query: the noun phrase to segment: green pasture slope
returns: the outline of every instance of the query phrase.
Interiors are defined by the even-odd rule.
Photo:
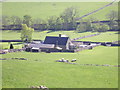
[[[118,32],[107,32],[103,33],[100,33],[100,35],[92,37],[81,39],[81,41],[88,41],[99,42],[97,41],[102,42],[111,42],[120,40],[120,38]],[[80,40],[79,39],[79,41],[80,41]]]
[[[91,33],[93,32],[76,33],[78,32],[72,31],[58,31],[54,32],[44,31],[39,32],[35,31],[33,34],[33,39],[44,40],[46,36],[58,36],[60,34],[66,35],[70,37],[72,39],[88,35],[95,34],[98,32]],[[103,32],[105,33],[100,33],[100,35],[88,38],[81,39],[81,40],[86,41],[97,41],[106,42],[106,41],[110,42],[120,40],[120,38],[117,36],[119,35],[118,32]],[[2,31],[2,39],[5,40],[16,39],[20,40],[21,34],[20,32],[9,30],[5,31]]]
[[[86,50],[81,52],[75,53],[35,53],[25,52],[11,53],[5,54],[1,57],[6,58],[13,58],[18,57],[16,58],[21,58],[23,57],[29,59],[25,61],[15,60],[11,60],[13,59],[1,61],[0,62],[2,62],[2,66],[3,82],[2,81],[3,88],[27,88],[31,86],[35,86],[44,85],[50,88],[117,88],[118,86],[118,69],[117,67],[93,66],[82,66],[79,64],[97,64],[101,65],[104,64],[117,65],[118,63],[118,47],[106,47],[101,46],[97,47],[92,50]],[[70,60],[75,58],[77,59],[76,63],[78,64],[74,65],[65,63],[56,62],[54,61],[62,58],[68,59]]]
[[[50,88],[117,88],[118,86],[118,68],[116,67],[95,66],[82,66],[79,64],[97,64],[101,65],[104,64],[117,65],[118,63],[118,47],[110,47],[98,46],[100,47],[96,47],[92,50],[85,50],[80,52],[74,53],[38,53],[24,52],[10,53],[2,55],[2,58],[25,58],[29,59],[27,61],[13,60],[12,59],[8,60],[0,61],[1,63],[2,61],[3,84],[2,88],[27,88],[31,86],[34,86],[45,85]],[[44,40],[45,36],[49,36],[49,35],[53,36],[57,36],[59,33],[63,34],[68,35],[71,39],[87,35],[94,34],[96,33],[87,32],[83,33],[77,33],[73,31],[60,31],[54,32],[44,31],[42,32],[34,32],[33,37],[33,39],[39,39]],[[93,37],[89,38],[85,38],[87,39],[95,41],[114,41],[118,40],[118,36],[117,32],[104,32],[106,33],[102,33],[98,36]],[[3,31],[2,34],[2,39],[20,39],[20,32],[10,31]],[[54,61],[63,58],[71,60],[75,58],[77,59],[76,65],[56,62]],[[8,46],[8,43],[0,43],[3,44],[7,44]]]
[[[70,7],[74,7],[78,8],[79,14],[81,16],[97,9],[109,3],[110,2],[4,2],[2,6],[3,12],[2,10],[2,15],[6,15],[11,16],[13,15],[18,16],[22,18],[23,16],[27,14],[27,15],[31,15],[33,18],[37,18],[48,19],[49,16],[59,16],[66,8]],[[112,10],[116,10],[117,12],[118,8],[118,4],[117,2],[111,5],[112,6],[107,7],[104,9],[94,14],[87,17],[87,18],[91,17],[95,17],[100,20],[105,20],[106,18],[106,16],[105,15],[109,13]]]
[[[19,42],[3,42],[5,43],[1,42],[0,43],[0,49],[9,49],[10,48],[10,44],[13,44],[14,49],[20,49],[24,46],[23,43]]]
[[[75,31],[62,31],[50,32],[49,34],[49,31],[45,31],[39,32],[35,31],[33,34],[33,39],[42,40],[44,40],[46,36],[58,36],[60,34],[66,35],[70,37],[70,39],[72,39],[88,35],[95,34],[98,32],[91,33],[93,32],[76,33]],[[100,33],[100,35],[92,37],[81,39],[77,41],[85,41],[100,42],[111,42],[115,41],[120,40],[120,38],[117,36],[119,35],[118,32],[107,32],[103,33]],[[9,31],[2,31],[2,39],[5,40],[11,40],[9,39],[13,40],[15,39],[18,40],[16,39],[20,40],[21,33],[20,32],[9,30],[11,31],[7,30]],[[11,44],[4,42],[6,43],[0,43],[0,49],[5,49],[9,48],[9,45]],[[17,46],[17,44],[13,46],[17,49],[22,47],[22,44],[18,44]],[[10,43],[14,44],[13,42]]]

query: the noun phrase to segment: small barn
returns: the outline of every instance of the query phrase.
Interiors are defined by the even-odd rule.
[[[73,45],[69,37],[65,36],[62,36],[60,33],[59,36],[54,37],[56,36],[46,36],[45,41],[44,39],[44,44],[54,44],[56,46],[53,48],[58,49],[65,50],[69,50],[71,45]]]

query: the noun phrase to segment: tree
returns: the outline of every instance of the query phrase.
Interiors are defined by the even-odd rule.
[[[6,16],[3,15],[2,18],[2,25],[10,25],[10,17]]]
[[[118,27],[118,25],[115,20],[118,20],[118,12],[113,10],[109,12],[106,16],[107,18],[110,22],[108,24],[111,30],[112,28],[112,30],[115,29],[114,27],[116,27],[116,24]]]
[[[16,16],[9,17],[11,18],[11,24],[16,25],[21,25],[22,23],[22,21],[20,17]]]
[[[84,22],[87,22],[85,23],[86,27],[86,31],[92,31],[92,24],[90,19],[88,19]]]
[[[92,26],[92,31],[95,32],[99,31],[100,26],[99,23],[94,23]]]
[[[32,17],[28,15],[24,15],[23,24],[26,24],[29,28],[32,24]]]
[[[68,30],[66,29],[72,29],[77,26],[76,23],[76,18],[77,18],[79,13],[78,12],[77,8],[73,7],[70,7],[66,9],[65,10],[61,15],[60,17],[62,18],[64,25],[64,29]]]
[[[109,30],[109,26],[107,24],[99,23],[95,23],[94,25],[93,23],[92,30],[94,32],[107,32],[105,31]]]
[[[22,41],[26,42],[30,42],[32,39],[32,34],[34,30],[34,29],[29,27],[25,24],[22,24],[21,39]]]
[[[118,20],[118,12],[113,10],[112,10],[106,15],[107,19],[109,19],[110,21],[117,20]]]
[[[58,30],[62,30],[62,24],[63,22],[61,18],[59,17],[57,17],[56,19],[56,23],[55,26],[56,24],[55,29]]]
[[[100,27],[100,31],[98,32],[105,32],[109,30],[109,26],[106,24],[102,24]]]
[[[56,16],[52,16],[48,18],[48,29],[53,30],[55,30],[56,25],[56,21],[57,17]]]
[[[81,20],[80,24],[77,26],[76,31],[79,32],[85,32],[87,28],[85,23]]]
[[[33,25],[31,26],[38,30],[46,30],[47,28],[47,22],[46,21],[39,18],[37,18],[33,20]]]
[[[118,22],[114,20],[112,22],[111,20],[109,24],[108,24],[111,30],[118,30],[119,29]]]

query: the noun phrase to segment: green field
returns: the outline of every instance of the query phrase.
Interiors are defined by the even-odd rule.
[[[0,49],[9,49],[10,48],[10,44],[13,44],[14,49],[20,49],[24,46],[23,43],[19,42],[0,42]]]
[[[70,37],[72,39],[88,35],[95,34],[98,32],[91,33],[93,32],[76,33],[78,32],[72,31],[59,31],[47,33],[50,31],[45,31],[39,32],[35,31],[33,34],[33,39],[44,40],[46,36],[58,36],[60,34],[66,35]],[[120,40],[120,38],[117,36],[119,35],[118,32],[107,32],[103,33],[100,33],[100,35],[88,38],[85,38],[81,40],[90,41],[99,41],[103,42],[108,41],[108,42]],[[16,39],[20,39],[21,33],[20,32],[12,31],[13,30],[9,31],[10,30],[6,31],[2,31],[2,39],[4,40],[8,40],[12,39],[12,40]]]
[[[31,86],[37,86],[44,85],[48,87],[49,88],[118,88],[118,67],[106,66],[85,66],[80,64],[96,64],[101,65],[105,64],[114,65],[118,65],[118,48],[120,47],[111,47],[99,46],[97,47],[96,47],[91,50],[86,50],[74,53],[46,53],[40,52],[42,53],[24,52],[17,52],[4,54],[3,53],[2,58],[7,58],[10,60],[0,60],[0,65],[2,61],[2,87],[5,88],[28,88]],[[32,16],[33,19],[37,18],[41,18],[42,19],[47,20],[49,16],[58,16],[67,8],[72,6],[78,8],[79,12],[80,17],[81,16],[97,9],[109,3],[110,2],[81,2],[77,3],[69,2],[36,2],[5,2],[7,3],[3,3],[2,11],[2,15],[13,16],[13,15],[18,16],[22,18],[25,14]],[[57,32],[44,31],[38,32],[40,31],[35,31],[33,34],[33,39],[44,40],[46,36],[57,36],[60,34],[66,35],[70,37],[72,39],[88,35],[95,34],[98,32],[90,32],[78,33],[74,31],[55,31]],[[88,38],[80,39],[83,41],[110,42],[120,40],[120,38],[118,38],[118,32],[106,32],[104,33],[100,33],[100,35]],[[100,20],[106,20],[106,16],[105,15],[109,13],[112,10],[118,11],[118,3],[114,3],[114,4],[94,14],[87,17],[85,18],[94,17]],[[16,40],[16,39],[20,40],[21,35],[20,31],[6,30],[7,31],[2,31],[2,40]],[[64,58],[69,60],[70,61],[73,59],[77,59],[76,64],[72,64],[56,62],[54,61],[62,58]],[[5,49],[9,48],[9,43],[0,43],[0,49]],[[21,48],[22,44],[15,45],[17,44],[12,42],[10,43],[14,44],[15,49]],[[12,58],[24,58],[29,59],[24,61],[25,60],[10,59]]]
[[[78,8],[79,14],[79,16],[81,16],[97,9],[109,3],[110,2],[5,2],[7,3],[3,3],[2,7],[3,11],[2,10],[2,15],[6,15],[11,16],[13,15],[18,16],[22,18],[23,16],[27,14],[27,15],[31,15],[33,18],[37,18],[48,19],[49,16],[59,16],[66,8],[70,7],[74,7]],[[105,20],[106,18],[106,14],[107,14],[112,10],[113,10],[117,11],[118,9],[118,4],[117,2],[112,5],[92,15],[86,18],[93,17],[94,17],[100,20]]]
[[[22,61],[14,59],[5,60],[0,62],[2,62],[2,68],[3,82],[2,87],[5,88],[27,88],[31,86],[35,86],[44,85],[50,88],[117,88],[118,86],[118,69],[117,67],[97,66],[83,66],[80,64],[95,64],[104,65],[102,64],[117,65],[118,63],[118,47],[108,47],[100,46],[90,50],[86,50],[75,53],[40,53],[22,52],[10,53],[2,55],[2,58],[25,58],[29,59],[26,61]],[[45,31],[39,32],[35,31],[33,35],[33,39],[39,39],[44,40],[45,36],[49,36],[49,35],[53,36],[57,36],[59,33],[64,34],[70,37],[71,39],[84,36],[86,35],[95,34],[95,33],[88,32],[82,33],[77,33],[73,31],[60,31],[48,33],[50,31]],[[101,41],[114,41],[118,40],[118,36],[117,32],[104,32],[106,33],[102,33],[98,36],[91,37],[89,38],[83,39],[81,40]],[[2,34],[2,39],[7,39],[5,40],[12,39],[20,39],[20,32],[10,31],[3,31]],[[75,65],[64,63],[55,62],[55,60],[62,59],[60,58],[64,58],[69,60],[69,61],[75,58],[77,61]],[[9,43],[2,43],[0,44],[4,47],[9,47]]]
[[[60,34],[66,35],[70,37],[70,39],[72,39],[88,35],[95,34],[98,32],[91,33],[93,32],[91,32],[77,33],[73,31],[59,31],[48,33],[50,31],[45,31],[39,32],[35,31],[33,34],[33,39],[42,40],[44,40],[46,36],[58,36]],[[119,35],[118,32],[107,32],[103,33],[100,33],[100,35],[92,37],[81,39],[77,41],[85,41],[100,42],[111,42],[120,40],[120,38],[117,36]],[[17,39],[20,40],[21,33],[20,32],[12,31],[2,31],[2,39],[5,40],[13,40]],[[0,49],[8,49],[10,46],[10,44],[5,42],[6,43],[0,43]],[[18,43],[18,44],[13,43],[15,42],[10,42],[14,45],[15,50],[16,49],[22,48],[23,45]]]
[[[80,39],[83,41],[89,41],[98,42],[96,41],[103,42],[111,42],[115,41],[120,40],[120,38],[118,32],[106,32],[104,33],[100,33],[100,35],[88,38]],[[80,41],[80,40],[79,39],[79,41]]]
[[[6,54],[1,57],[6,58],[13,58],[18,57],[16,58],[21,58],[23,57],[29,59],[26,61],[15,60],[9,59],[11,60],[6,60],[2,61],[2,65],[3,83],[3,88],[27,88],[31,86],[35,86],[44,85],[50,88],[117,88],[118,86],[118,68],[116,67],[95,66],[82,66],[79,64],[97,64],[101,65],[104,64],[117,65],[118,63],[118,48],[116,47],[107,47],[99,46],[101,47],[97,47],[92,50],[86,50],[81,52],[75,53],[34,53],[24,52],[12,53]],[[78,59],[77,60],[76,65],[75,65],[64,63],[55,62],[55,60],[61,59],[62,58],[63,58],[71,60],[74,58]]]

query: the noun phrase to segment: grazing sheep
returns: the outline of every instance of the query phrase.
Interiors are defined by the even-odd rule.
[[[49,89],[45,86],[41,86],[43,85],[39,86],[35,86],[37,87],[33,86],[30,88],[37,88],[45,90],[47,90]]]
[[[56,62],[63,62],[63,60],[56,60]]]
[[[69,62],[68,59],[67,60],[63,60],[63,62]]]
[[[56,62],[69,62],[67,58],[67,60],[62,60],[64,59],[60,60],[56,60]]]
[[[19,60],[28,60],[24,58],[23,58],[19,58]]]
[[[45,86],[41,86],[43,85],[39,86],[40,89],[49,89]]]
[[[72,59],[71,62],[73,62],[78,61],[76,59]]]
[[[67,60],[66,58],[66,62],[69,62],[68,58]]]

